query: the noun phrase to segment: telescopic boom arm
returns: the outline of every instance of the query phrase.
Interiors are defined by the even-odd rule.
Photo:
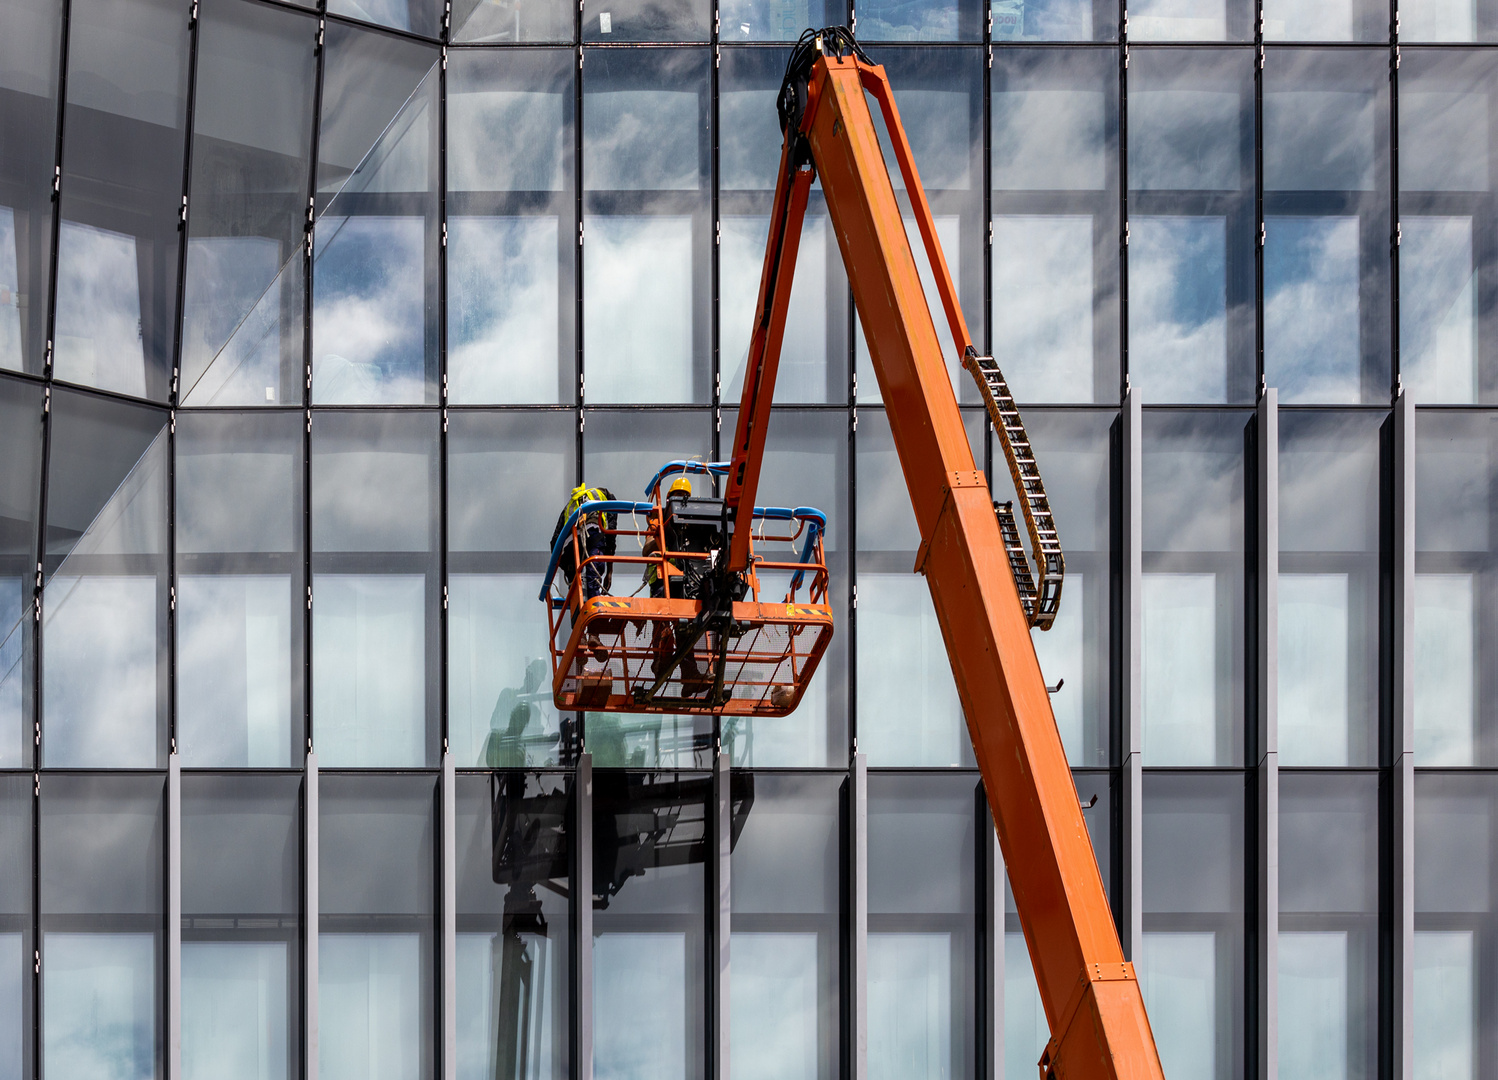
[[[1026,596],[1010,554],[1018,543],[1011,516],[1006,540],[983,474],[974,461],[865,93],[879,105],[956,347],[979,382],[996,422],[1023,437],[1023,427],[990,358],[976,356],[887,78],[841,27],[804,35],[791,59],[779,104],[785,138],[726,496],[727,512],[734,522],[726,570],[748,570],[751,517],[809,187],[819,177],[862,323],[921,536],[915,567],[928,581],[995,823],[1052,1037],[1039,1064],[1046,1080],[1164,1080],[1134,968],[1123,956],[1030,634],[1030,625],[1048,625],[1059,595],[1060,551],[1027,442],[1017,452],[1000,431],[1022,501],[1028,488],[1040,493],[1024,507],[1042,570],[1042,588]]]

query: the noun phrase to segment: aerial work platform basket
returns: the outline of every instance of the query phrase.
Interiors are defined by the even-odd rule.
[[[592,501],[580,505],[564,523],[555,542],[541,593],[548,612],[554,700],[558,710],[778,717],[794,711],[831,639],[833,624],[823,546],[826,517],[815,508],[754,508],[751,569],[739,575],[723,571],[732,524],[722,499],[661,490],[665,478],[695,473],[716,480],[727,472],[727,464],[677,461],[664,466],[647,487],[648,502]],[[777,547],[786,557],[767,554]]]

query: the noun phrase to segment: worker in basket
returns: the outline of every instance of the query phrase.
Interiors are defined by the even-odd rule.
[[[579,545],[583,559],[582,602],[608,592],[612,582],[612,562],[592,560],[597,556],[613,556],[616,551],[616,537],[612,531],[617,527],[617,513],[591,512],[579,519],[577,530],[580,534]],[[557,520],[550,542],[553,550],[569,519],[580,507],[589,502],[613,501],[614,495],[606,487],[593,487],[583,484],[573,489]],[[563,548],[558,563],[570,593],[578,569],[574,545],[568,542]],[[590,653],[600,662],[607,660],[607,651],[596,634],[590,633],[585,644]]]
[[[677,598],[695,598],[700,584],[709,569],[705,560],[683,560],[678,557],[649,562],[644,575],[651,598],[664,598],[666,594],[666,578],[670,576],[672,595]],[[666,521],[666,540],[669,551],[688,551],[694,549],[691,538],[677,534],[681,531],[672,528],[673,508],[680,506],[693,495],[691,481],[685,476],[679,476],[670,484],[663,508]],[[676,650],[674,623],[670,620],[653,620],[651,673],[659,675],[659,669]],[[678,668],[684,696],[699,696],[711,689],[712,678],[701,670],[694,652],[683,658]],[[657,558],[661,553],[656,536],[652,534],[645,542],[642,553],[647,558]]]

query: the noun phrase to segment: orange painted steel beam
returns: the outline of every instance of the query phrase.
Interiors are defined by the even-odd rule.
[[[788,130],[761,295],[751,367],[734,450],[750,459],[739,494],[751,503],[764,432],[753,427],[767,418],[791,274],[780,258],[793,254],[805,203],[796,206],[791,187],[806,187],[803,173],[786,168],[799,135],[807,139],[854,294],[922,539],[916,569],[927,577],[995,822],[1052,1037],[1040,1064],[1042,1076],[1075,1080],[1164,1080],[1134,969],[1123,955],[983,474],[974,461],[865,93],[879,102],[958,351],[965,352],[970,340],[884,70],[857,57],[822,52],[812,67],[798,130]]]

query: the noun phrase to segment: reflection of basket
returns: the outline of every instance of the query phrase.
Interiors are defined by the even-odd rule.
[[[824,516],[814,509],[755,508],[753,544],[785,543],[800,556],[780,563],[751,553],[751,572],[714,591],[728,523],[692,517],[701,507],[661,506],[659,476],[651,488],[653,503],[591,502],[578,508],[558,537],[542,597],[548,605],[554,702],[563,711],[784,716],[795,709],[831,639],[833,623],[823,551]],[[596,529],[604,513],[618,514],[612,554],[587,555],[587,528]],[[651,596],[583,595],[586,582],[638,580],[651,586]],[[671,520],[694,520],[713,537],[712,544],[669,546]],[[564,592],[553,590],[557,567],[569,563],[577,567]],[[694,504],[722,506],[714,500],[693,500]]]

